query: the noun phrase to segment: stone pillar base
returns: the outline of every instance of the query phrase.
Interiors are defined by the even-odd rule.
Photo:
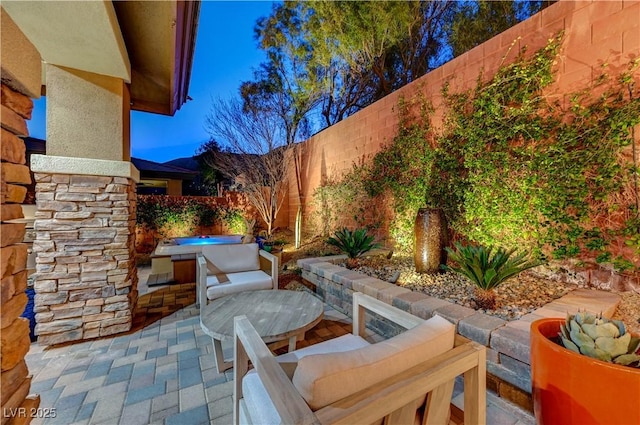
[[[131,171],[130,163],[110,161],[41,156],[32,160],[32,167],[35,171],[37,208],[35,225],[36,239],[33,246],[36,253],[35,295],[36,329],[39,343],[47,345],[106,336],[128,331],[132,327],[133,313],[137,300],[137,271],[135,267],[135,219],[137,170],[130,176],[116,176],[77,174],[88,164],[94,172],[115,173],[104,163],[112,163]],[[60,173],[60,169],[74,169],[75,173]],[[42,168],[49,168],[53,172],[43,172]],[[103,172],[99,166],[107,166]]]

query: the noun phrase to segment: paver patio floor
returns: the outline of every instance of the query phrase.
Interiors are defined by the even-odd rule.
[[[216,370],[211,339],[200,330],[197,307],[188,297],[194,290],[192,284],[174,288],[168,287],[150,288],[149,293],[141,295],[138,311],[134,317],[134,331],[124,335],[48,348],[33,343],[26,360],[33,378],[31,392],[41,394],[41,408],[55,409],[55,418],[35,418],[32,424],[152,424],[175,425],[220,424],[227,425],[232,423],[233,369],[221,374]],[[351,332],[350,319],[332,309],[327,308],[323,322],[307,333],[307,338],[298,347]],[[532,416],[488,392],[488,424],[533,424]],[[231,344],[230,340],[226,345],[230,356]]]

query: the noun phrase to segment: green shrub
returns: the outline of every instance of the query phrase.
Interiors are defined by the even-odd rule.
[[[489,246],[516,246],[529,250],[537,256],[542,253],[561,259],[570,257],[593,258],[600,262],[613,262],[616,268],[629,269],[629,264],[618,259],[620,240],[640,254],[640,238],[638,234],[637,190],[632,189],[637,170],[627,153],[633,140],[631,129],[640,123],[640,98],[635,81],[640,63],[636,58],[616,81],[604,74],[585,90],[567,95],[567,105],[552,101],[546,91],[554,79],[554,68],[563,37],[558,34],[544,48],[527,55],[523,49],[513,63],[502,66],[491,79],[479,75],[477,85],[469,90],[454,92],[448,84],[444,86],[442,94],[444,101],[439,110],[444,117],[442,130],[433,127],[430,121],[432,114],[430,99],[422,99],[420,94],[412,99],[400,99],[398,104],[399,130],[392,142],[374,156],[367,185],[372,195],[389,193],[394,212],[389,232],[401,249],[411,248],[413,220],[418,207],[436,207],[442,209],[452,230],[468,239]],[[640,266],[628,253],[622,253],[626,259],[634,261],[637,270]]]
[[[246,234],[250,230],[252,233],[254,228],[248,229],[247,221],[241,211],[237,209],[230,208],[226,208],[222,210],[221,218],[223,222],[224,222],[231,233],[236,234]]]
[[[193,235],[202,227],[209,227],[219,223],[225,223],[232,230],[238,221],[242,224],[242,214],[238,209],[222,204],[217,204],[213,198],[182,197],[149,195],[137,195],[137,205],[136,224],[157,231],[161,237],[173,237]]]
[[[368,192],[366,185],[371,173],[368,167],[363,165],[354,165],[351,170],[344,174],[338,179],[328,179],[314,191],[312,203],[311,227],[314,234],[327,237],[337,230],[354,224],[358,227],[374,228],[379,226],[381,221],[381,210],[375,206],[376,201]]]
[[[540,265],[540,261],[529,260],[525,253],[515,254],[515,248],[508,251],[502,248],[497,249],[494,254],[492,247],[487,248],[483,246],[463,245],[455,243],[456,250],[446,247],[450,259],[457,263],[457,267],[444,266],[446,270],[455,272],[469,279],[476,286],[476,300],[481,308],[493,309],[495,305],[495,295],[492,291],[505,281],[517,275],[523,271]]]
[[[363,228],[357,229],[352,232],[348,228],[344,228],[335,232],[334,236],[328,239],[327,243],[336,247],[346,254],[349,258],[354,259],[371,250],[380,247],[380,244],[374,242],[374,237],[370,235],[367,235],[367,230]]]

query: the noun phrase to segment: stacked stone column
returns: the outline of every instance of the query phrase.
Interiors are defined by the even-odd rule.
[[[27,296],[25,292],[27,285],[27,245],[22,243],[25,233],[25,224],[12,223],[7,221],[23,218],[21,204],[24,200],[27,191],[25,186],[31,182],[29,169],[25,162],[25,144],[18,136],[27,135],[26,119],[30,119],[33,105],[30,98],[1,84],[1,158],[0,205],[1,209],[0,240],[1,285],[0,296],[0,337],[1,367],[0,385],[2,414],[0,423],[27,424],[31,422],[31,412],[40,405],[40,396],[30,394],[31,378],[24,358],[30,348],[29,321],[21,316],[27,303]]]
[[[30,163],[36,182],[36,210],[34,250],[36,254],[35,293],[36,329],[39,343],[49,345],[113,335],[131,329],[133,312],[137,301],[137,274],[135,266],[135,189],[140,173],[129,161],[129,126],[130,102],[128,85],[120,78],[49,64],[45,66],[47,86],[47,128],[46,155],[32,155]]]
[[[27,191],[26,185],[31,182],[24,141],[19,137],[28,135],[26,120],[30,120],[33,107],[32,98],[39,97],[41,80],[41,59],[40,54],[0,6],[0,72],[2,82],[0,88],[0,119],[1,125],[0,156],[0,328],[0,392],[1,424],[29,424],[40,404],[40,395],[30,395],[32,378],[24,358],[30,347],[29,322],[20,316],[24,312],[28,298],[26,294],[27,280],[27,247],[23,242],[26,225],[8,221],[24,218],[20,204],[24,201]]]
[[[135,183],[131,178],[91,175],[36,172],[36,238],[33,250],[37,252],[35,285],[36,333],[41,344],[50,344],[106,336],[130,330],[132,323],[132,313],[137,300],[137,275],[134,262],[135,216]]]

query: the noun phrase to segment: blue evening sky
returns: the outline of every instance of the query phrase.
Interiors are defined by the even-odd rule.
[[[182,106],[173,117],[132,111],[131,116],[131,156],[158,162],[165,162],[176,158],[192,156],[200,145],[209,139],[204,123],[210,108],[212,96],[236,97],[241,82],[252,78],[252,73],[265,58],[264,54],[258,49],[253,30],[256,21],[259,17],[270,15],[272,2],[262,1],[202,1],[194,61],[188,95],[193,99]],[[35,101],[32,120],[28,124],[31,137],[46,139],[45,112],[46,98]]]

